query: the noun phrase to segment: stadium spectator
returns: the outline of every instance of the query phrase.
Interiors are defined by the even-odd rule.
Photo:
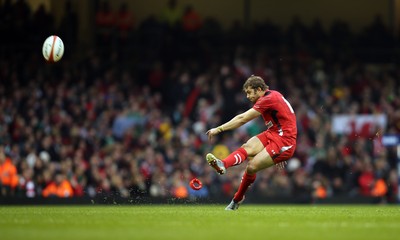
[[[55,180],[51,182],[43,189],[42,196],[45,197],[55,197],[64,198],[73,197],[73,190],[70,183],[69,182],[66,178],[64,174],[60,173],[56,173],[54,179]]]
[[[132,12],[128,7],[127,3],[123,2],[120,6],[118,11],[116,14],[116,18],[115,22],[118,33],[118,35],[119,43],[122,44],[126,43],[131,40],[133,32],[135,25],[135,20],[134,16]]]
[[[201,48],[199,38],[200,31],[202,27],[203,23],[199,13],[195,9],[192,5],[186,5],[181,21],[182,25],[182,30],[181,43],[182,59],[190,59],[197,58],[201,57]]]
[[[187,5],[189,6],[186,6],[182,19],[182,26],[184,31],[186,31],[186,33],[190,33],[199,31],[202,26],[202,20],[199,14],[194,8],[192,5]]]
[[[179,25],[181,22],[183,14],[183,10],[182,9],[178,4],[177,0],[168,0],[167,6],[162,10],[161,17],[161,22],[165,23],[170,29],[176,29]]]
[[[327,197],[328,195],[326,187],[323,184],[320,180],[315,180],[314,182],[313,180],[312,186],[313,190],[312,191],[312,198],[317,199],[323,199]]]
[[[5,151],[4,147],[0,146],[0,182],[1,196],[13,196],[15,193],[16,187],[18,186],[19,180],[16,167],[12,161],[11,158],[7,157]]]
[[[98,44],[100,44],[100,48],[112,44],[114,39],[115,25],[115,21],[116,19],[114,11],[112,10],[109,2],[107,1],[102,1],[97,11],[96,12],[95,16],[96,32],[97,30],[96,39],[98,40]]]
[[[183,181],[183,177],[182,172],[178,171],[174,173],[172,177],[172,186],[171,190],[172,192],[172,196],[179,199],[183,199],[189,197],[189,189],[188,182]]]

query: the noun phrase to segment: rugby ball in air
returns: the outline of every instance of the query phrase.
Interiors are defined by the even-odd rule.
[[[51,36],[50,36],[44,41],[42,51],[44,57],[46,61],[51,62],[58,62],[62,57],[64,53],[64,46],[63,42],[60,37],[56,36],[57,35],[53,35]]]

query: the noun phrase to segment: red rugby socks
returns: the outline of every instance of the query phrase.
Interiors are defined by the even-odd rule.
[[[222,160],[224,164],[225,167],[228,168],[232,166],[241,164],[243,161],[247,159],[247,153],[245,149],[241,147],[242,148],[239,148],[235,151],[233,152],[227,157],[223,160]]]
[[[233,152],[227,157],[223,160],[224,165],[227,169],[228,168],[232,166],[241,164],[243,161],[247,159],[248,155],[245,149],[241,147],[237,149],[237,150]],[[243,198],[245,193],[250,185],[254,182],[256,178],[256,174],[251,175],[246,172],[242,175],[242,180],[240,185],[238,189],[233,198],[235,202],[240,202]]]

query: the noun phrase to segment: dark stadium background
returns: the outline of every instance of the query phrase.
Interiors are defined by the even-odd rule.
[[[1,0],[0,5],[0,147],[17,171],[11,181],[1,178],[0,203],[131,203],[162,202],[213,202],[224,203],[230,199],[238,186],[244,165],[230,169],[226,175],[218,176],[207,166],[204,155],[211,150],[221,158],[265,127],[258,120],[237,130],[225,133],[213,142],[207,142],[205,131],[227,120],[250,107],[241,90],[244,80],[251,74],[261,75],[270,87],[283,92],[294,108],[298,119],[298,145],[295,155],[283,172],[273,168],[262,171],[246,197],[248,202],[306,203],[321,202],[365,203],[397,203],[398,177],[396,146],[385,147],[381,140],[385,135],[400,136],[400,99],[399,44],[400,0],[274,1],[250,0],[232,1],[224,0],[214,1],[176,0],[176,6],[183,14],[164,17],[169,0],[129,1]],[[63,60],[54,64],[46,63],[41,54],[42,43],[49,35],[59,35],[66,45]],[[72,191],[65,196],[43,196],[44,189],[57,180],[71,186]],[[192,191],[187,184],[195,176],[204,183],[201,191]],[[110,10],[100,14],[102,8]]]

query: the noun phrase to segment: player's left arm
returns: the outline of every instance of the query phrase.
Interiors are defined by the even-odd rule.
[[[209,138],[220,133],[224,131],[235,129],[241,126],[257,117],[261,115],[261,113],[251,108],[245,112],[237,115],[229,121],[215,128],[208,130],[206,134],[207,134]]]

